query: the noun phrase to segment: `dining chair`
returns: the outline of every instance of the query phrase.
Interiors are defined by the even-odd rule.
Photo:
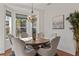
[[[16,57],[17,56],[33,56],[37,53],[36,52],[34,49],[30,48],[26,48],[26,47],[25,43],[18,38],[12,37],[12,39],[11,40],[13,45],[12,46]]]
[[[56,49],[58,45],[60,38],[59,36],[55,38],[51,41],[50,46],[51,44],[50,48],[39,48],[38,53],[39,55],[44,56],[54,56],[56,53],[57,49]]]
[[[39,34],[38,32],[37,38],[39,39],[44,38],[44,34],[40,32]]]
[[[8,34],[8,38],[10,42],[12,50],[13,52],[12,44],[13,46],[12,40],[11,40],[14,36],[12,34]]]
[[[11,40],[13,36],[14,35],[9,34],[8,37],[10,41],[11,46],[12,45],[12,41]]]
[[[22,38],[24,38],[28,37],[28,34],[26,32],[22,32],[21,35]]]
[[[37,34],[37,39],[44,39],[44,33],[40,32]],[[39,47],[42,47],[44,45],[39,45]]]

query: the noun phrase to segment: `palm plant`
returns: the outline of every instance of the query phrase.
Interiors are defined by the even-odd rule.
[[[77,46],[77,51],[79,51],[79,12],[77,11],[73,12],[75,13],[70,13],[69,17],[67,17],[67,20],[71,23],[74,34],[74,39],[76,40]]]

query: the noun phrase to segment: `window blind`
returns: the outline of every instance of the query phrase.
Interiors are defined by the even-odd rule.
[[[17,14],[16,13],[16,18],[25,19],[27,19],[27,15]]]

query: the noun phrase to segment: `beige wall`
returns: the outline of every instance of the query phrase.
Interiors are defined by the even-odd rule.
[[[65,15],[65,19],[69,15],[69,13],[74,12],[75,10],[79,10],[79,4],[52,4],[53,5],[45,8],[44,8],[44,10],[41,10],[39,11],[39,25],[38,25],[39,27],[38,27],[38,30],[39,32],[43,32],[47,38],[51,39],[51,37],[53,33],[56,33],[61,36],[61,39],[58,46],[58,49],[68,52],[69,53],[73,54],[73,55],[75,55],[75,51],[77,50],[75,49],[74,40],[73,40],[73,32],[69,29],[71,27],[70,24],[68,23],[68,21],[65,20],[65,28],[63,30],[54,30],[54,29],[52,29],[52,17],[57,16],[57,15],[61,15],[64,14]],[[0,23],[1,25],[0,25],[0,52],[3,52],[5,50],[4,48],[6,47],[4,46],[5,40],[4,40],[4,34],[5,32],[4,32],[4,20],[6,19],[4,17],[6,16],[4,15],[5,11],[4,10],[6,9],[3,7],[3,5],[0,4],[0,10],[1,12],[0,12]],[[23,10],[23,13],[28,14],[27,12],[25,12],[24,10],[27,10],[25,9],[23,10],[23,8],[17,8],[17,7],[14,7],[10,9],[17,9],[12,11],[17,11],[22,13],[22,10]],[[15,34],[15,33],[13,32]],[[18,10],[19,10],[19,11]],[[20,11],[21,10],[21,11]],[[14,28],[14,27],[13,27]]]
[[[68,21],[66,21],[66,18],[71,12],[74,12],[75,10],[79,10],[79,4],[52,4],[52,6],[50,6],[45,9],[44,14],[45,16],[44,16],[44,19],[43,22],[41,24],[42,26],[41,28],[45,28],[41,30],[44,32],[46,37],[49,38],[51,40],[51,38],[54,33],[57,33],[57,35],[61,36],[61,39],[58,46],[58,49],[65,51],[64,51],[72,54],[75,55],[76,49],[75,47],[76,47],[75,42],[73,38],[73,32],[69,29],[72,26],[70,24]],[[65,15],[65,20],[64,21],[65,22],[64,25],[66,25],[64,26],[64,29],[52,29],[52,21],[54,16],[63,15],[64,14]],[[42,18],[41,21],[42,21]],[[44,23],[43,23],[44,22]]]
[[[5,11],[3,4],[0,4],[0,53],[4,53],[4,48],[5,50],[4,43],[5,45],[4,35],[5,31],[4,33],[4,21],[5,17],[5,13],[4,9]]]

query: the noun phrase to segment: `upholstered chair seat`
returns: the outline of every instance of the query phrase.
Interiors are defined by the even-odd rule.
[[[29,47],[28,49],[28,47],[26,48],[25,42],[24,42],[18,38],[16,38],[12,36],[11,37],[12,47],[15,54],[15,56],[32,56],[36,55],[36,53],[35,49]]]

